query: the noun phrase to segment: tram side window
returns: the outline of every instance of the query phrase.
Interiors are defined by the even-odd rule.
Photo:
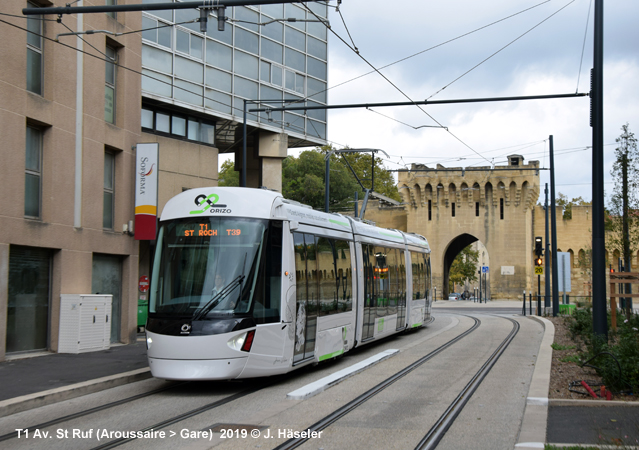
[[[253,312],[256,323],[272,323],[280,321],[281,290],[282,262],[282,222],[275,221],[270,224],[268,232],[266,250],[262,256],[265,263],[262,265],[261,274],[258,278],[258,284],[256,287],[256,301]]]
[[[298,304],[304,304],[306,316],[316,316],[319,308],[318,302],[320,293],[318,284],[320,275],[319,273],[317,253],[317,239],[314,235],[297,233],[293,233],[295,252],[296,282],[297,290],[296,298]]]
[[[398,250],[391,248],[389,249],[385,249],[387,257],[388,273],[388,279],[389,291],[387,304],[388,308],[386,315],[391,315],[396,314],[397,310],[398,300],[400,288],[399,283],[399,267],[397,257]]]
[[[333,239],[331,239],[321,237],[317,239],[317,256],[319,271],[318,283],[319,285],[319,314],[323,315],[331,314],[337,311],[337,301],[335,285],[334,263],[335,259],[335,251]]]
[[[307,262],[304,235],[300,233],[293,233],[295,254],[296,280],[296,296],[298,304],[304,301],[308,298],[307,285]]]
[[[348,241],[340,240],[335,240],[335,245],[337,253],[336,261],[337,275],[336,286],[338,293],[338,312],[352,311],[352,274],[353,272],[351,262],[350,245]]]
[[[375,268],[376,294],[377,294],[375,306],[377,306],[377,316],[382,317],[386,315],[386,311],[385,309],[390,295],[389,276],[389,270],[387,260],[387,249],[383,247],[375,247],[375,252],[374,256],[375,260]]]
[[[400,306],[406,306],[406,292],[407,288],[406,279],[406,275],[405,256],[404,251],[399,251],[399,286],[400,288],[398,300]]]
[[[306,313],[310,316],[317,315],[319,307],[319,292],[318,279],[319,281],[317,254],[317,239],[314,235],[305,234],[305,243],[307,266],[307,296]]]
[[[426,297],[428,300],[431,287],[431,273],[430,254],[425,254],[424,258],[426,262],[425,281]]]
[[[375,249],[372,245],[364,244],[362,245],[364,274],[365,281],[364,290],[364,299],[365,307],[370,307],[374,306],[374,300],[376,297],[375,281],[376,283],[375,258]]]
[[[422,254],[415,252],[411,252],[411,259],[413,283],[413,300],[425,298],[425,276],[424,259]]]
[[[350,251],[348,242],[329,238],[317,237],[317,244],[318,280],[319,290],[319,315],[322,316],[348,311],[352,309],[351,289],[349,277],[351,272],[350,261]]]

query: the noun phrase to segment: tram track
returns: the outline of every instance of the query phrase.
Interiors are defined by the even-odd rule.
[[[520,329],[520,324],[515,320],[508,318],[503,318],[512,322],[513,326],[511,331],[489,358],[475,374],[469,382],[441,416],[415,448],[421,450],[433,450],[438,444],[476,390],[505,350],[510,344]]]
[[[111,402],[92,408],[80,411],[34,425],[23,428],[27,429],[43,429],[48,427],[80,418],[106,410],[114,407],[119,406],[144,398],[183,386],[191,382],[180,382],[174,384],[132,396],[119,400]],[[18,431],[0,435],[0,442],[18,437]]]
[[[469,382],[417,445],[414,449],[434,449],[455,420],[473,394],[499,358],[512,341],[519,330],[520,326],[518,322],[512,319],[505,318],[513,323],[513,327],[509,335],[505,338],[477,372],[473,376]],[[334,411],[306,429],[310,432],[322,431],[391,385],[423,364],[473,332],[482,324],[477,317],[467,316],[475,321],[472,327],[464,332],[375,386],[342,407]],[[306,442],[310,438],[293,438],[277,446],[274,450],[287,450],[297,448]]]
[[[273,381],[267,383],[263,383],[251,388],[244,390],[232,395],[186,412],[144,428],[133,433],[135,436],[139,433],[143,433],[154,430],[158,430],[211,410],[254,393],[271,385]],[[91,448],[91,450],[106,450],[114,448],[137,439],[137,437],[124,437],[115,439],[98,446]]]
[[[37,429],[41,430],[49,427],[81,418],[123,405],[148,397],[191,384],[194,382],[187,381],[156,389],[102,405],[63,416],[44,422],[24,428],[22,429]],[[241,391],[196,408],[136,431],[135,434],[142,433],[163,428],[224,405],[231,402],[252,394],[273,384],[273,379],[268,382],[262,382],[253,387],[248,388]],[[117,447],[138,438],[133,437],[131,438],[120,438],[112,440],[91,449],[92,450],[104,450]],[[6,441],[19,437],[19,432],[15,431],[0,436],[0,442]]]
[[[309,432],[318,431],[322,431],[379,393],[420,366],[473,332],[481,325],[481,321],[475,317],[467,316],[474,320],[473,326],[467,330],[403,369],[378,384],[350,402],[326,416],[319,421],[307,428]],[[308,438],[292,438],[277,447],[274,450],[287,450],[297,448],[308,440]]]

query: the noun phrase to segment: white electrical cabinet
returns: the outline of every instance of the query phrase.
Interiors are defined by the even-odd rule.
[[[101,295],[61,294],[60,323],[58,349],[58,353],[78,353],[102,350],[110,348],[111,322],[112,295]]]

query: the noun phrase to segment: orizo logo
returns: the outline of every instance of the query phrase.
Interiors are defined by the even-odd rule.
[[[191,211],[190,210],[190,214],[199,214],[203,213],[210,208],[226,208],[227,205],[217,204],[219,200],[219,196],[214,193],[207,196],[201,194],[197,196],[194,200],[196,206],[202,209]],[[227,210],[212,211],[210,212],[231,212]]]
[[[189,334],[192,328],[190,324],[189,324],[186,323],[181,326],[181,334]]]

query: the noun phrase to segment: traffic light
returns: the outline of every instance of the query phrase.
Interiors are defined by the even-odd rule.
[[[541,257],[537,257],[535,260],[535,265],[538,266],[543,266],[543,261]]]
[[[543,254],[542,237],[535,237],[535,255],[539,258],[544,255]]]

